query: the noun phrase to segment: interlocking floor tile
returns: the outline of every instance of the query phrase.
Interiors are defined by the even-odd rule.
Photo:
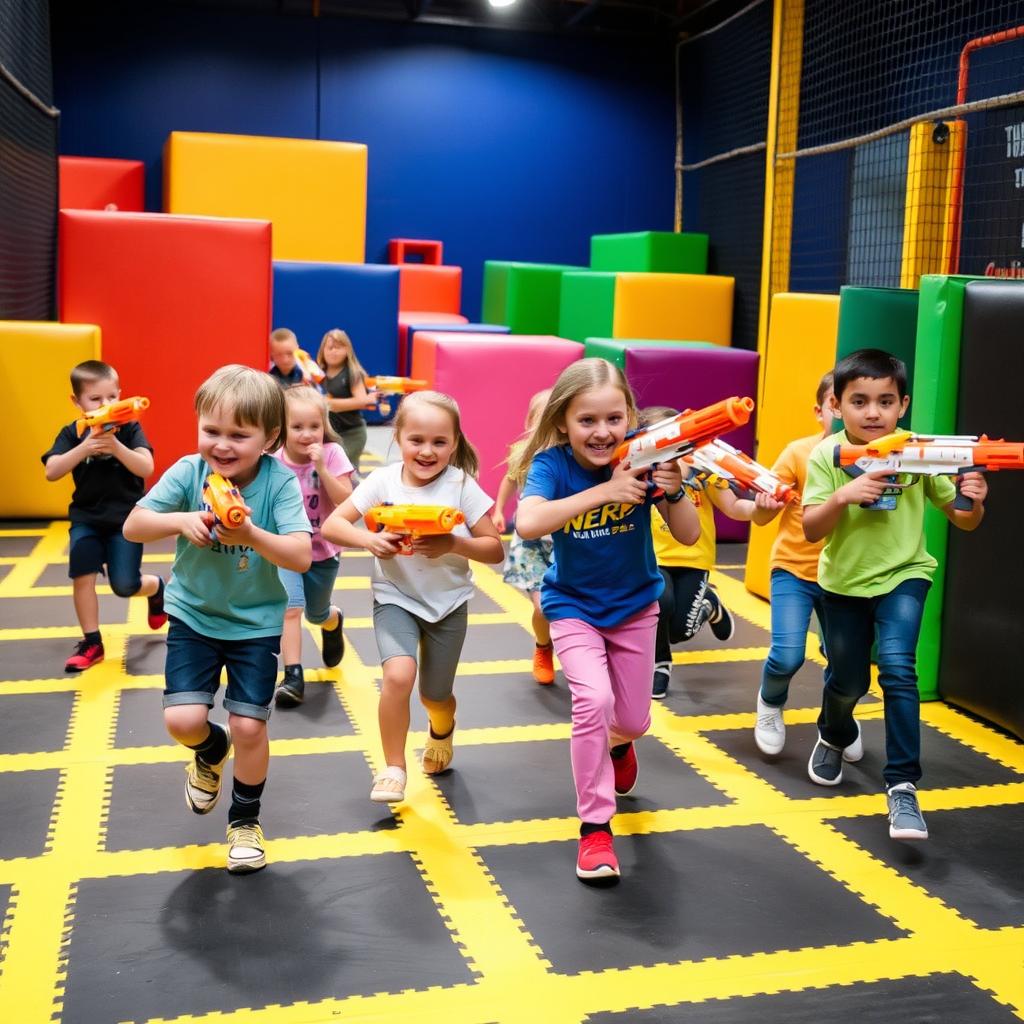
[[[0,788],[0,822],[5,823],[0,829],[0,860],[18,857],[38,857],[45,851],[48,828],[61,774],[55,769],[18,772],[6,775]]]
[[[58,693],[28,694],[0,694],[0,754],[9,754],[42,751],[58,751],[63,749],[75,700],[73,693]]]

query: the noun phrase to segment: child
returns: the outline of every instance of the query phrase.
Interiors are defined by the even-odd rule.
[[[271,332],[269,346],[272,365],[269,373],[282,388],[304,383],[304,376],[295,354],[299,347],[297,337],[289,328],[279,328]]]
[[[142,496],[144,481],[154,471],[152,449],[139,423],[133,421],[95,435],[88,432],[79,437],[74,421],[61,429],[50,449],[42,455],[47,480],[57,481],[71,471],[75,486],[70,505],[69,576],[72,580],[74,609],[84,636],[64,665],[66,673],[82,671],[104,660],[104,649],[99,624],[99,607],[95,588],[97,576],[105,567],[112,591],[120,597],[146,596],[148,600],[148,624],[151,629],[160,629],[167,620],[163,605],[164,581],[156,575],[141,575],[142,545],[125,540],[120,530],[134,503]],[[76,365],[71,372],[72,403],[86,414],[120,399],[119,378],[113,367],[101,361],[89,360]]]
[[[560,374],[531,438],[509,470],[516,481],[526,478],[517,514],[517,529],[526,540],[552,533],[555,559],[542,584],[541,603],[572,697],[571,758],[581,824],[576,873],[584,881],[618,878],[620,869],[613,849],[610,820],[615,810],[615,796],[629,794],[637,783],[638,767],[633,742],[649,727],[655,634],[662,581],[655,562],[650,523],[651,500],[644,470],[609,464],[636,418],[634,398],[620,370],[602,359],[590,358],[573,363]],[[653,472],[654,483],[666,493],[657,501],[674,537],[682,543],[696,543],[700,531],[696,509],[685,498],[679,464],[673,460]]]
[[[532,623],[535,640],[533,660],[533,677],[539,684],[548,685],[554,682],[553,649],[551,642],[549,625],[541,609],[540,594],[542,580],[552,562],[552,538],[548,535],[527,542],[514,530],[511,539],[503,580],[530,596],[534,609]],[[501,482],[491,519],[499,533],[504,533],[506,526],[503,510],[516,488],[516,482],[507,473]],[[527,435],[533,431],[551,392],[547,388],[535,394],[530,400],[525,425]],[[525,438],[510,446],[508,460],[511,463],[525,443]]]
[[[274,698],[276,706],[284,708],[295,707],[304,701],[304,680],[301,662],[301,613],[305,606],[307,622],[321,626],[321,649],[324,666],[338,666],[344,653],[343,616],[330,602],[339,567],[338,548],[321,538],[320,525],[352,492],[352,466],[330,429],[325,398],[308,386],[298,385],[285,389],[285,445],[272,454],[298,477],[308,517],[313,530],[311,567],[303,574],[281,568],[280,577],[289,595],[282,639],[283,678]]]
[[[323,383],[330,412],[330,424],[337,435],[348,459],[357,472],[361,455],[366,445],[367,429],[360,410],[373,406],[377,393],[366,389],[364,372],[347,333],[337,328],[327,332],[323,337],[316,359],[327,376]]]
[[[177,535],[175,562],[165,597],[170,615],[163,701],[165,726],[172,737],[195,752],[186,774],[185,801],[195,814],[210,813],[220,796],[222,771],[233,744],[235,765],[228,829],[228,870],[234,873],[255,872],[266,865],[263,834],[259,822],[260,801],[266,780],[269,754],[266,724],[276,679],[282,622],[287,598],[277,567],[305,573],[311,562],[310,529],[296,475],[267,454],[281,444],[284,427],[284,397],[266,373],[231,364],[218,370],[197,390],[198,452],[177,461],[130,514],[123,529],[127,538],[143,542]],[[210,472],[229,478],[240,491],[248,512],[243,523],[232,530],[219,523],[203,503],[203,485]],[[224,667],[227,673],[226,707],[230,731],[207,720]]]
[[[724,642],[733,637],[734,620],[714,589],[707,582],[714,565],[716,551],[715,506],[732,519],[750,521],[754,507],[753,501],[738,498],[731,490],[710,485],[691,475],[684,480],[687,496],[696,508],[700,524],[700,538],[695,546],[683,546],[675,540],[656,507],[652,512],[652,532],[657,563],[665,585],[659,600],[659,611],[652,690],[653,699],[665,699],[672,672],[671,645],[690,640],[707,621],[715,637]],[[639,412],[639,426],[644,427],[678,414],[678,410],[666,407],[650,407]]]
[[[756,746],[766,755],[777,755],[783,750],[786,735],[783,713],[790,682],[805,660],[806,641],[812,610],[817,616],[820,629],[824,618],[821,589],[818,583],[818,561],[824,541],[807,542],[802,529],[802,507],[798,502],[780,503],[765,495],[758,495],[754,523],[765,525],[781,512],[779,531],[770,553],[771,646],[763,670],[757,701],[757,717],[754,734]],[[817,388],[814,414],[822,428],[821,432],[792,442],[781,453],[772,468],[782,481],[792,485],[803,494],[810,452],[824,439],[832,436],[831,396],[833,375],[830,371],[823,376]],[[847,759],[859,760],[862,752],[856,744],[846,755]]]
[[[962,475],[961,493],[974,502],[971,511],[954,510],[955,487],[944,477],[902,477],[898,483],[882,472],[866,473],[852,479],[832,464],[835,444],[867,444],[892,432],[908,406],[906,367],[898,358],[877,349],[860,349],[835,366],[833,409],[843,420],[844,430],[821,441],[810,454],[803,500],[803,529],[810,543],[826,539],[818,566],[830,675],[825,684],[818,723],[819,737],[807,764],[811,780],[830,787],[841,783],[844,752],[859,741],[859,727],[852,715],[857,701],[869,690],[871,647],[877,636],[879,680],[884,700],[887,763],[883,772],[888,798],[890,836],[895,839],[927,839],[928,831],[917,801],[916,784],[921,776],[919,702],[915,658],[923,605],[937,563],[924,547],[923,520],[925,497],[942,510],[954,526],[973,531],[983,519],[987,484],[979,472]]]
[[[447,769],[452,759],[456,702],[451,691],[467,628],[467,603],[473,591],[469,560],[498,564],[505,558],[500,539],[487,514],[493,503],[476,482],[477,454],[461,430],[459,408],[450,397],[430,390],[409,395],[400,406],[394,423],[402,461],[375,470],[325,522],[321,533],[332,543],[367,549],[375,556],[372,580],[374,628],[383,670],[379,714],[385,768],[374,777],[370,800],[390,803],[403,800],[407,781],[405,749],[410,717],[409,700],[419,666],[419,693],[429,719],[428,738],[422,754],[422,769],[431,776]],[[448,534],[414,538],[411,557],[398,553],[403,538],[395,533],[366,531],[353,524],[371,508],[385,502],[397,504],[440,505],[462,509],[466,522]]]

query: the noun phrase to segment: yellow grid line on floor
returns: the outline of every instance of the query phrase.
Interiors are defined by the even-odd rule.
[[[572,817],[464,825],[455,820],[440,791],[417,770],[411,771],[399,829],[280,839],[269,838],[268,857],[272,864],[401,852],[412,855],[432,900],[476,980],[468,984],[236,1010],[150,1019],[223,1024],[309,1024],[330,1021],[407,1021],[430,1015],[454,1022],[582,1022],[589,1014],[914,977],[943,972],[963,975],[1024,1019],[1024,981],[1019,970],[1024,928],[981,928],[840,833],[833,821],[871,815],[884,827],[882,795],[830,795],[792,800],[715,744],[708,732],[753,727],[754,713],[680,715],[659,704],[653,712],[652,735],[730,800],[722,805],[617,814],[616,832],[635,835],[762,825],[851,893],[909,934],[904,937],[564,975],[556,973],[477,853],[490,847],[571,841],[578,829]],[[2,682],[0,695],[73,692],[76,702],[62,751],[0,755],[0,774],[57,768],[61,776],[44,854],[0,861],[0,883],[13,887],[0,950],[0,1004],[17,1024],[39,1024],[61,1016],[77,885],[83,880],[223,867],[223,843],[116,852],[102,849],[110,770],[117,765],[183,763],[181,749],[172,745],[114,748],[113,739],[121,692],[162,687],[161,676],[125,677],[121,666],[128,637],[147,634],[143,602],[131,602],[125,624],[103,625],[109,658],[82,677]],[[350,643],[341,667],[309,674],[332,683],[355,728],[356,735],[273,740],[273,757],[357,750],[379,767],[376,719],[378,666],[363,664]],[[965,746],[1016,772],[1024,772],[1024,746],[944,705],[922,707],[922,720]],[[46,565],[64,560],[65,523],[34,530],[0,531],[0,536],[37,537],[32,554],[16,559],[0,586],[0,597],[22,600],[66,589],[34,586]],[[498,623],[519,624],[529,645],[532,605],[487,566],[474,568],[479,588],[501,611],[472,615],[469,628]],[[1024,781],[923,791],[925,811],[1024,804]],[[459,730],[458,746],[568,738],[568,722]],[[768,605],[745,592],[740,582],[715,571],[712,581],[734,614],[763,629],[769,625]],[[762,660],[765,646],[674,653],[679,665]],[[524,659],[460,664],[460,676],[519,673],[529,683],[530,660]],[[0,629],[0,641],[77,636],[75,629]],[[786,712],[792,724],[815,721],[815,708]],[[368,577],[342,576],[341,589],[367,589]],[[857,713],[863,719],[880,717],[881,705],[867,705]],[[355,618],[347,628],[368,628],[371,620]],[[822,663],[813,640],[807,657]],[[410,748],[422,743],[423,733],[411,734]],[[576,884],[566,863],[566,884]]]

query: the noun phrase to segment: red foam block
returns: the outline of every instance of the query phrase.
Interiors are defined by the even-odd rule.
[[[458,314],[461,306],[461,287],[462,271],[460,267],[410,264],[400,264],[399,310],[430,310]]]
[[[196,388],[214,369],[232,362],[265,369],[271,310],[271,228],[269,222],[138,213],[110,213],[64,209],[59,218],[58,296],[61,320],[99,324],[102,330],[102,358],[118,371],[123,395],[147,395],[152,401],[143,423],[154,449],[157,475],[182,456],[196,450],[196,425],[192,404]]]
[[[59,208],[105,210],[112,206],[121,212],[140,212],[144,210],[144,165],[141,161],[104,158],[59,156]]]

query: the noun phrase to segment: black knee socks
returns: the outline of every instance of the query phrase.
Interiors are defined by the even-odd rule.
[[[202,743],[190,747],[207,765],[216,765],[224,759],[228,749],[228,736],[226,730],[213,722],[209,723],[210,732],[208,736]]]
[[[259,818],[261,797],[264,788],[266,779],[256,784],[248,784],[236,779],[233,782],[231,805],[229,811],[229,825],[237,824],[240,820],[254,820]]]

